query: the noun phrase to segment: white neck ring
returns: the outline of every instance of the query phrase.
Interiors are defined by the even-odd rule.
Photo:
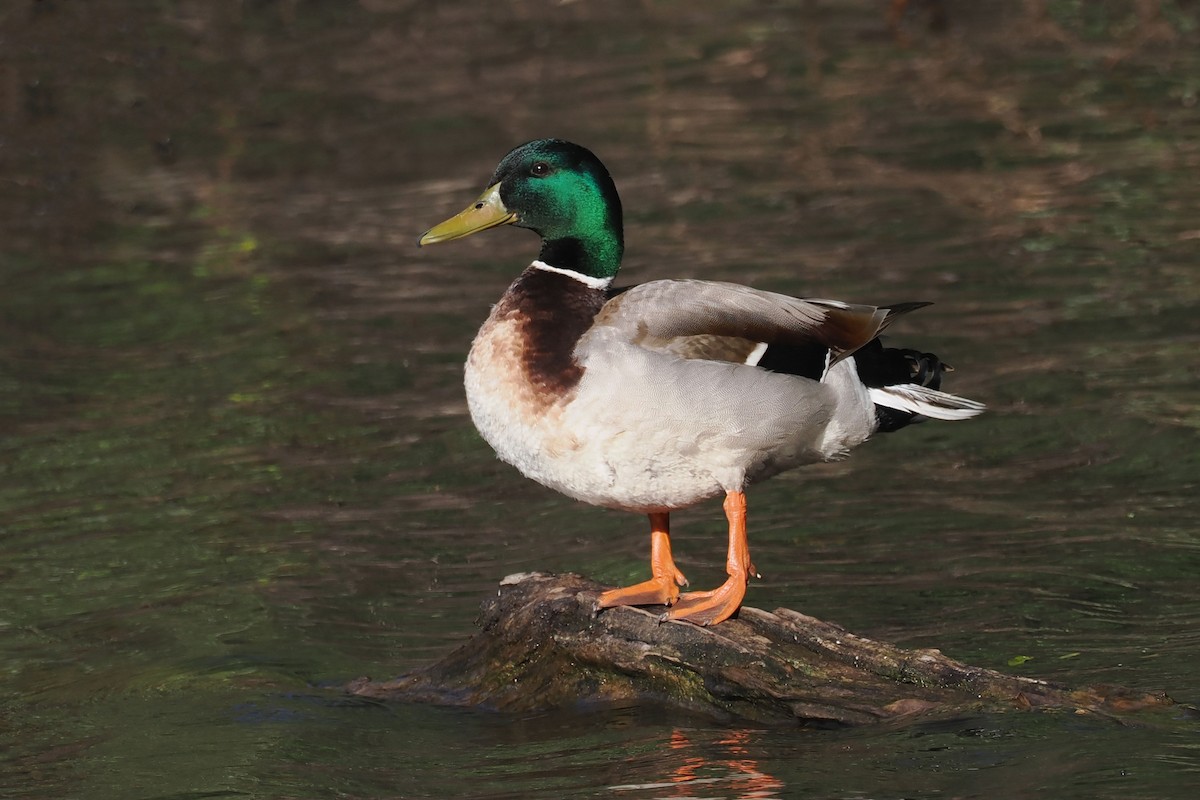
[[[564,275],[582,283],[590,288],[597,289],[606,289],[612,284],[612,277],[600,278],[586,275],[576,271],[553,266],[539,260],[532,261],[531,267],[545,271]]]

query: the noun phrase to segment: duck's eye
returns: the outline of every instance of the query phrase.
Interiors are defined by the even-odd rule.
[[[533,176],[541,177],[550,173],[551,169],[549,163],[542,161],[534,163],[530,169],[530,171]]]

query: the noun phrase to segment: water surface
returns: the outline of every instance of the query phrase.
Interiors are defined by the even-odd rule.
[[[935,301],[893,334],[956,365],[951,389],[989,403],[990,414],[965,424],[925,424],[866,444],[847,461],[781,475],[751,493],[751,540],[757,564],[772,566],[747,596],[755,607],[789,606],[907,646],[935,647],[971,663],[1082,685],[1108,681],[1200,700],[1197,357],[1200,27],[1192,4],[1146,3],[949,4],[949,31],[930,33],[920,3],[889,33],[882,3],[408,3],[277,3],[17,3],[3,14],[0,370],[0,795],[16,797],[618,797],[1190,797],[1200,775],[1195,723],[1167,714],[1130,726],[1060,714],[981,716],[855,731],[758,730],[632,707],[515,717],[347,700],[335,686],[362,674],[386,678],[432,661],[469,637],[480,600],[514,570],[572,570],[615,584],[641,578],[646,567],[644,520],[581,506],[532,484],[495,459],[470,425],[461,391],[461,363],[477,325],[537,244],[512,228],[420,251],[414,237],[475,197],[498,158],[517,142],[552,134],[590,145],[612,170],[626,205],[628,282],[683,275],[862,302]],[[716,502],[677,515],[676,554],[695,586],[723,577],[724,524]]]

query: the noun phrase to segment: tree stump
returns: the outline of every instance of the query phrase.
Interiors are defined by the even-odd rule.
[[[631,702],[664,705],[728,720],[830,726],[858,725],[908,716],[1030,709],[1057,709],[1074,713],[1116,715],[1147,708],[1174,706],[1170,697],[1111,687],[1077,689],[962,664],[933,649],[908,650],[853,634],[838,626],[785,608],[769,612],[744,606],[735,618],[708,629],[681,622],[661,622],[653,609],[615,608],[596,614],[592,608],[601,586],[580,576],[526,573],[505,577],[496,596],[483,604],[479,631],[470,641],[437,663],[391,681],[356,680],[347,690],[368,697],[522,712],[562,707]]]

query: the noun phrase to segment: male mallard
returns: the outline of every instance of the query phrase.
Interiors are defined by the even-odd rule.
[[[893,430],[919,417],[965,419],[981,412],[982,404],[937,391],[945,365],[931,354],[883,348],[876,336],[898,316],[926,304],[916,303],[882,307],[791,297],[734,284],[694,280],[661,280],[621,289],[611,288],[623,255],[622,206],[608,171],[591,151],[570,142],[550,139],[526,143],[504,156],[484,192],[467,209],[424,233],[420,245],[446,241],[507,223],[533,230],[543,238],[539,256],[503,294],[474,340],[465,367],[466,394],[473,422],[501,459],[542,484],[590,504],[648,514],[651,526],[651,580],[602,593],[596,606],[670,605],[664,617],[704,625],[720,623],[738,610],[753,570],[747,542],[745,488],[751,483],[799,465],[839,458],[878,430]],[[726,582],[714,591],[679,593],[687,581],[671,559],[669,513],[723,493],[729,532]]]

